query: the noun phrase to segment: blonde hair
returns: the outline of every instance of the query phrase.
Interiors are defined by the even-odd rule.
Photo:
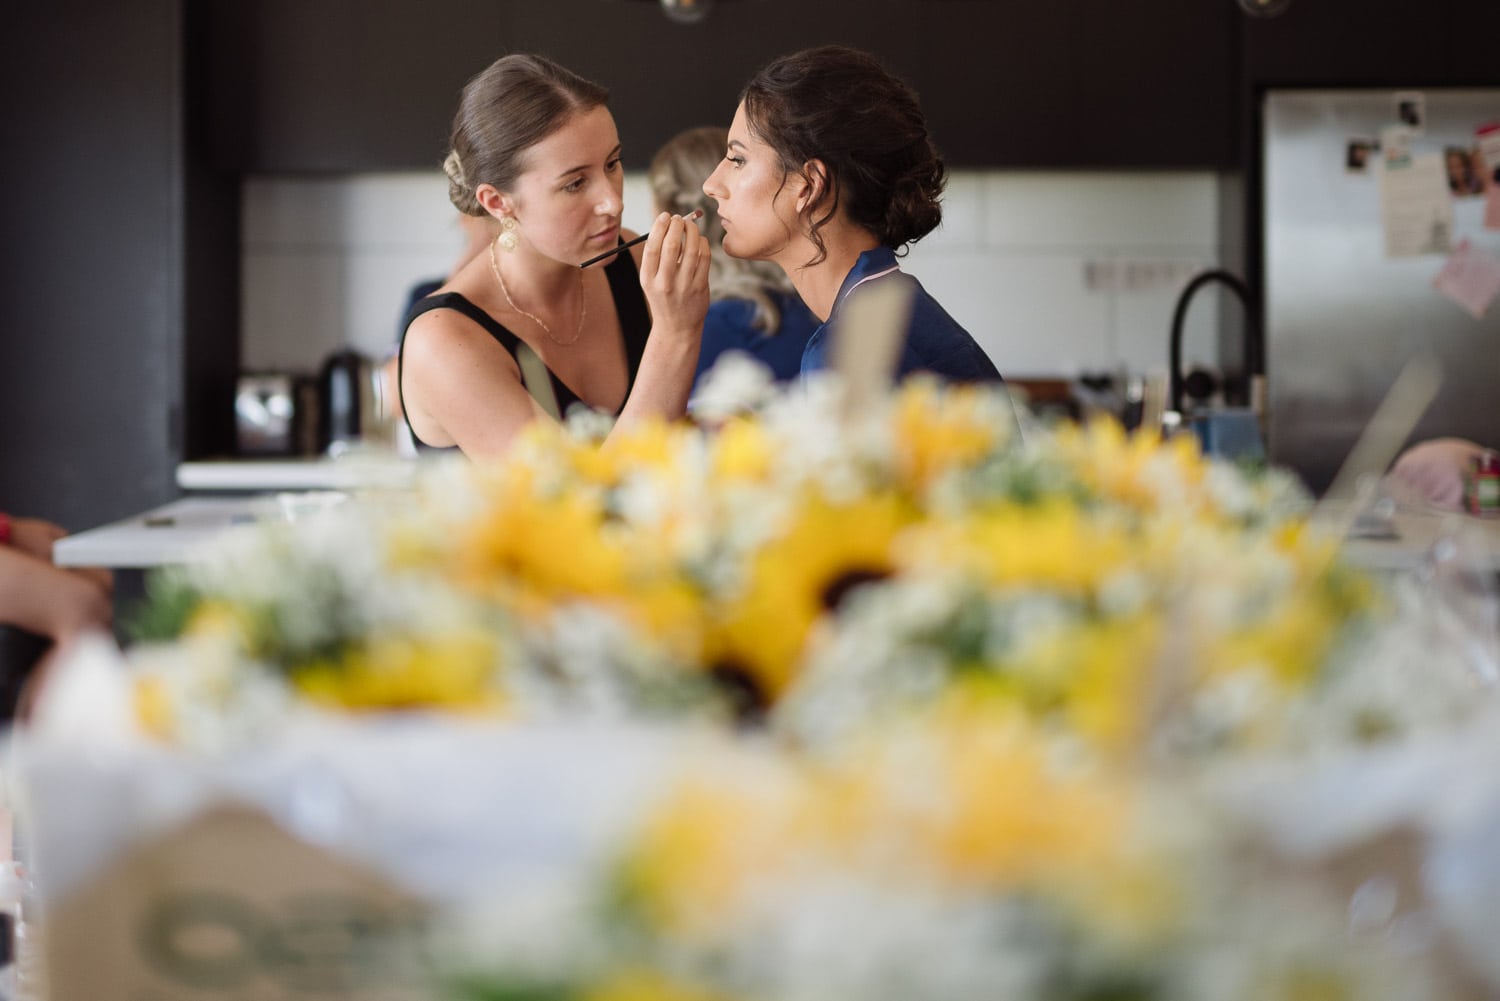
[[[697,208],[703,211],[701,226],[712,247],[709,278],[711,299],[737,298],[749,301],[754,307],[754,326],[767,334],[774,334],[780,327],[780,311],[773,293],[791,293],[791,283],[780,267],[769,262],[736,259],[723,251],[724,229],[716,209],[716,203],[703,192],[702,185],[723,157],[727,148],[728,132],[723,127],[705,126],[686,130],[673,137],[657,151],[647,172],[657,210],[685,215]]]

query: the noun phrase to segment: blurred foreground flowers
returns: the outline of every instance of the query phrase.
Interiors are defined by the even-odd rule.
[[[1439,960],[1467,949],[1463,921],[1373,880],[1423,878],[1411,863],[1391,868],[1369,846],[1453,844],[1440,784],[1410,782],[1415,762],[1489,711],[1464,663],[1447,656],[1398,596],[1340,562],[1336,545],[1306,525],[1307,498],[1288,476],[1206,462],[1186,438],[1164,442],[1103,422],[1020,433],[1004,393],[911,380],[877,414],[843,418],[836,384],[820,381],[710,431],[652,424],[602,448],[586,422],[530,430],[501,467],[436,466],[411,493],[366,496],[312,521],[255,527],[155,583],[154,641],[131,652],[133,712],[143,731],[183,751],[230,754],[331,715],[418,710],[511,726],[623,724],[682,734],[684,749],[602,856],[492,905],[472,897],[453,909],[440,965],[451,996],[478,999],[1127,999],[1328,999],[1456,996],[1487,974],[1473,954],[1454,972]],[[1393,760],[1408,766],[1405,790],[1371,807],[1359,782]],[[476,798],[486,795],[484,762],[455,764]],[[1349,781],[1319,787],[1328,761]]]

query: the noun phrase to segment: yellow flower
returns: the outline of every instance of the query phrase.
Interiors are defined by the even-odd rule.
[[[427,708],[479,711],[493,711],[502,704],[496,673],[496,651],[493,638],[479,630],[458,630],[442,636],[429,638],[396,637],[379,640],[348,654],[342,662],[310,664],[292,673],[292,684],[314,702],[356,710]]]
[[[785,530],[752,553],[743,590],[730,597],[726,606],[717,609],[708,657],[711,666],[733,665],[767,702],[774,701],[794,679],[814,624],[826,613],[836,607],[851,586],[888,575],[893,569],[892,546],[898,532],[912,516],[901,501],[891,494],[870,494],[849,503],[836,504],[815,495],[796,508]]]
[[[773,445],[761,424],[742,418],[734,418],[727,422],[714,436],[711,469],[714,482],[721,484],[732,484],[740,482],[763,482],[769,477],[774,467],[775,454]]]
[[[902,549],[904,561],[920,566],[963,569],[990,585],[1006,589],[1041,589],[1073,595],[1090,594],[1137,555],[1124,526],[1088,514],[1066,500],[1053,499],[1036,506],[1003,505],[956,520],[928,520],[912,530]]]
[[[907,381],[894,403],[893,422],[896,439],[896,459],[900,480],[918,492],[943,473],[970,466],[992,452],[1008,433],[1008,426],[997,423],[993,401],[984,391],[974,387],[942,387],[924,378]]]
[[[134,716],[143,731],[148,735],[162,741],[169,741],[175,736],[176,730],[172,699],[166,684],[162,678],[148,675],[136,678],[132,690]]]
[[[1131,798],[1122,783],[1093,772],[1070,773],[1059,766],[1035,732],[1012,714],[968,701],[957,691],[937,708],[927,726],[941,754],[936,773],[928,777],[934,801],[948,804],[925,820],[927,849],[955,885],[1004,888],[1043,884],[1074,871],[1092,873],[1121,852],[1121,836],[1131,822]]]
[[[244,608],[222,600],[205,600],[195,608],[183,631],[184,637],[197,637],[214,638],[232,643],[243,647],[247,640],[248,631],[247,612]]]
[[[616,469],[629,470],[651,469],[664,470],[671,468],[688,431],[686,425],[669,423],[659,419],[648,419],[632,425],[621,434],[613,435],[597,449],[601,456],[612,461]]]
[[[633,588],[617,602],[624,618],[640,628],[644,636],[661,645],[663,649],[681,663],[700,662],[705,642],[704,599],[698,589],[676,576],[658,575]]]
[[[1176,680],[1162,675],[1175,667],[1174,652],[1164,648],[1161,622],[1151,615],[1124,620],[1082,624],[1066,644],[1042,654],[1042,658],[1052,657],[1054,662],[1038,670],[1054,672],[1065,677],[1065,715],[1077,731],[1109,748],[1120,749],[1144,741],[1155,699],[1168,698],[1166,688]]]
[[[1070,463],[1082,483],[1097,495],[1142,513],[1161,509],[1167,501],[1176,500],[1195,508],[1207,507],[1207,497],[1200,489],[1207,467],[1194,436],[1180,433],[1165,441],[1152,432],[1127,433],[1115,419],[1097,418],[1084,425],[1067,425],[1058,430],[1055,440],[1058,453]]]
[[[688,940],[716,939],[762,880],[773,878],[789,854],[788,816],[796,807],[787,789],[745,791],[730,783],[691,780],[675,791],[653,817],[627,861],[623,873],[627,890],[651,925],[667,935]]]
[[[733,996],[674,979],[658,971],[637,968],[615,972],[603,981],[588,988],[579,995],[578,1001],[736,1001]]]
[[[621,593],[628,563],[617,532],[610,531],[601,497],[592,491],[572,490],[547,498],[534,496],[524,487],[512,490],[478,522],[456,553],[460,580],[483,592],[502,582],[550,599]]]

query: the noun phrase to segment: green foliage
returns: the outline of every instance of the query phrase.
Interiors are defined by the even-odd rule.
[[[449,981],[442,995],[450,1001],[573,1001],[578,992],[572,987],[555,983],[541,983],[517,980],[506,980],[475,975]]]
[[[146,598],[124,625],[125,634],[130,640],[140,642],[165,642],[179,637],[203,599],[202,593],[188,582],[182,574],[172,569],[154,571],[148,575]]]

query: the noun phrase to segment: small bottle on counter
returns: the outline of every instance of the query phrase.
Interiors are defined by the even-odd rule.
[[[1465,478],[1465,508],[1471,514],[1482,517],[1500,517],[1500,453],[1487,451],[1472,459]]]

